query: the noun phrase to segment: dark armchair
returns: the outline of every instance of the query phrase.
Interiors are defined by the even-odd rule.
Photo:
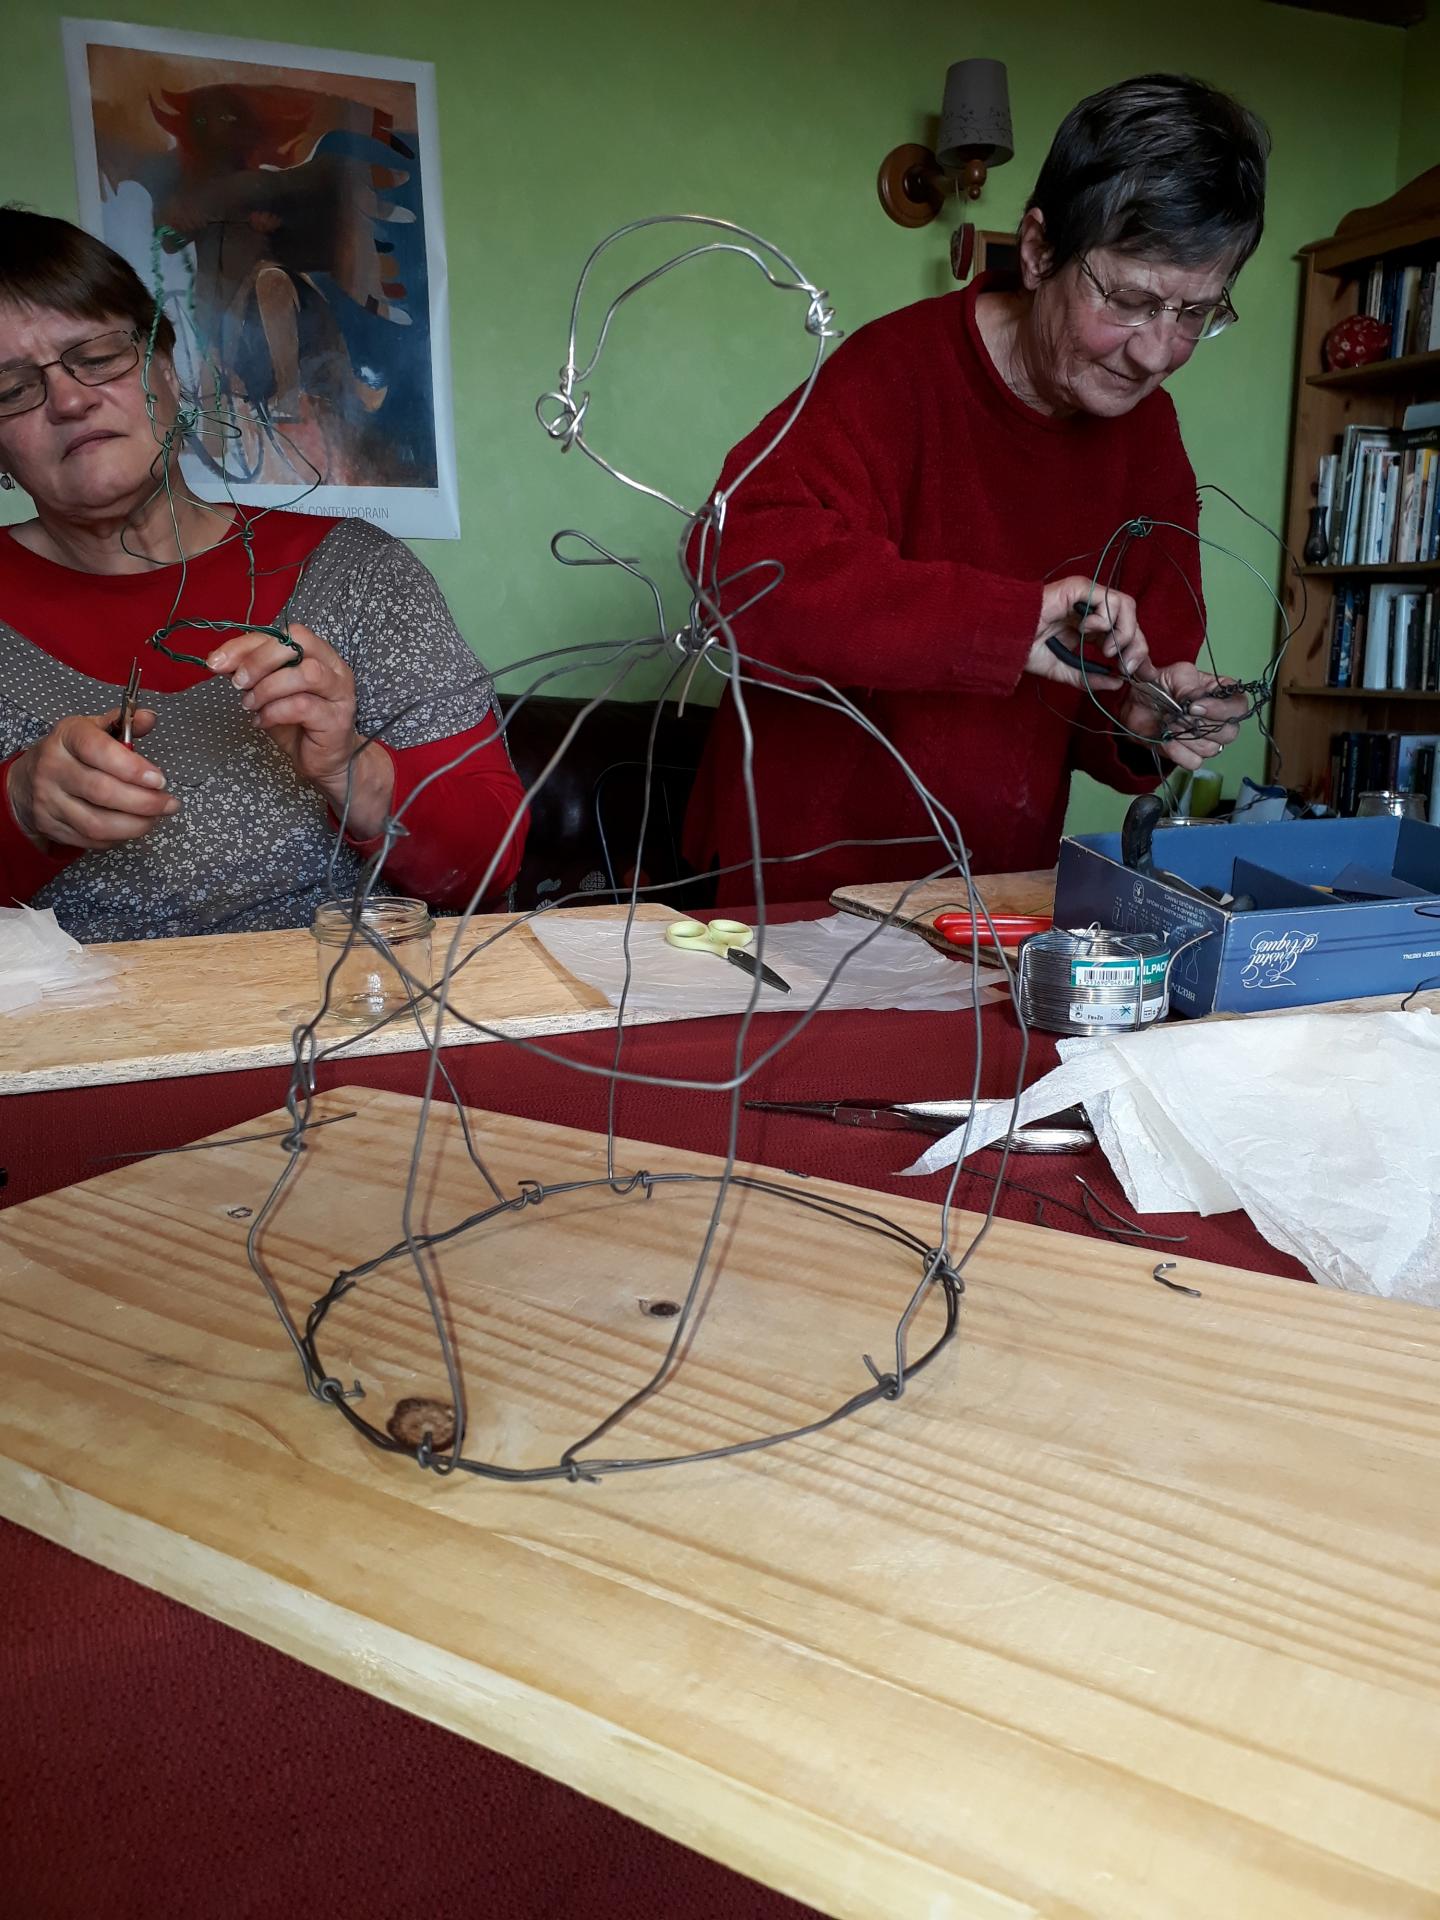
[[[543,789],[534,797],[524,861],[509,898],[513,910],[527,911],[577,891],[600,900],[626,899],[633,878],[637,837],[644,806],[646,750],[654,709],[648,702],[604,701],[588,715]],[[711,708],[691,704],[682,717],[668,702],[661,716],[653,758],[651,803],[640,862],[642,883],[658,889],[642,896],[682,907],[702,907],[714,900],[714,881],[695,877],[680,852],[684,816],[712,717]],[[517,707],[506,734],[516,770],[528,790],[586,703],[582,700],[536,696]]]

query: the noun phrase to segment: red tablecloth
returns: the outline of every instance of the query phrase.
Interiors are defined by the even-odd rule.
[[[188,1920],[290,1920],[297,1911],[378,1919],[421,1912],[545,1920],[576,1914],[723,1920],[791,1920],[807,1911],[522,1768],[421,1722],[12,1527],[0,1524],[0,1805],[0,1881],[7,1910],[33,1920],[185,1914]],[[281,1104],[289,1072],[276,1070],[22,1097],[0,1103],[10,1204],[88,1177],[121,1151],[162,1148],[235,1126]],[[820,1017],[756,1077],[749,1098],[958,1098],[969,1092],[975,1036],[968,1016],[850,1013]],[[896,1181],[924,1142],[917,1136],[845,1129],[814,1120],[746,1114],[741,1157],[919,1198],[938,1198],[944,1180]],[[464,1102],[562,1124],[603,1128],[606,1083],[501,1044],[455,1049],[446,1056]],[[1129,1216],[1102,1155],[1014,1160],[1003,1213],[1087,1233],[1076,1174]],[[725,1096],[627,1087],[620,1100],[621,1133],[716,1152],[728,1110]],[[1257,1236],[1243,1215],[1146,1221],[1156,1232],[1188,1235],[1183,1246],[1137,1244],[1135,1261],[1197,1258],[1305,1277]],[[733,1026],[716,1019],[635,1030],[627,1039],[628,1067],[709,1080],[729,1071]],[[1009,1008],[986,1010],[983,1096],[1010,1092],[1020,1036]],[[336,1064],[321,1081],[417,1091],[420,1055]],[[541,1043],[573,1060],[608,1062],[614,1035],[596,1033]],[[983,1208],[990,1183],[977,1171],[961,1179],[958,1204]],[[752,1045],[758,1053],[789,1024],[784,1015],[757,1020]],[[1053,1043],[1033,1035],[1028,1079],[1054,1064]]]

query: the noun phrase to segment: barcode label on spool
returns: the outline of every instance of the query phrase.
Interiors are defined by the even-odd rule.
[[[1133,987],[1141,983],[1136,958],[1127,957],[1118,959],[1089,959],[1072,961],[1070,968],[1070,984],[1072,989],[1115,988]],[[1143,983],[1147,987],[1165,980],[1169,954],[1162,953],[1143,958]]]
[[[1081,1025],[1112,1026],[1126,1028],[1150,1023],[1163,1015],[1168,1008],[1168,996],[1163,993],[1147,998],[1143,1003],[1137,1020],[1135,1001],[1106,1003],[1072,1002],[1068,1008],[1071,1022]]]

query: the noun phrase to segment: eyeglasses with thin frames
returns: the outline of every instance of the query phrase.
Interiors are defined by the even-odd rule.
[[[1239,317],[1227,290],[1223,290],[1218,301],[1206,303],[1163,302],[1154,293],[1144,289],[1124,287],[1107,289],[1082,255],[1078,261],[1081,269],[1100,295],[1107,319],[1114,325],[1131,329],[1150,324],[1163,312],[1174,313],[1176,326],[1183,338],[1195,342],[1214,337],[1236,322]]]
[[[82,385],[93,387],[107,384],[134,368],[139,362],[138,331],[134,328],[107,332],[70,347],[54,361],[38,364],[22,364],[0,369],[0,417],[10,417],[39,407],[47,397],[47,373],[58,365]]]

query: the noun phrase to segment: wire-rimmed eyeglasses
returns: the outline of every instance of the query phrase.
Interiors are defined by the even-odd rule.
[[[61,365],[70,376],[85,386],[99,386],[118,378],[136,366],[139,359],[138,332],[133,328],[110,331],[73,345],[54,361],[40,364],[19,364],[0,369],[0,417],[12,416],[37,408],[46,399],[48,370]]]
[[[1173,312],[1177,329],[1185,339],[1196,342],[1213,337],[1232,325],[1239,317],[1227,290],[1223,290],[1217,302],[1185,303],[1162,301],[1151,291],[1132,287],[1108,288],[1100,281],[1083,255],[1078,261],[1081,269],[1100,295],[1106,317],[1113,325],[1134,329],[1149,324],[1164,312]]]

